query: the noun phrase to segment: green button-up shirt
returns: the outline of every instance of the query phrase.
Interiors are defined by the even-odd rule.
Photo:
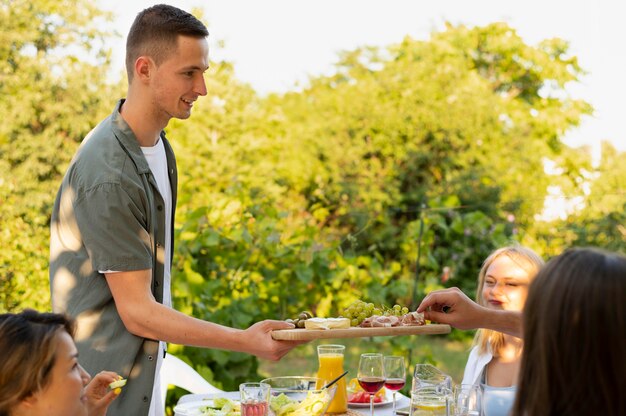
[[[127,331],[117,311],[112,295],[105,278],[99,271],[127,271],[152,269],[152,292],[158,302],[163,302],[165,215],[164,203],[138,141],[119,111],[124,101],[120,101],[111,115],[100,123],[84,140],[68,168],[55,201],[51,222],[50,277],[53,311],[66,313],[76,318],[78,325],[76,340],[81,365],[92,375],[104,370],[114,371],[129,379],[120,396],[109,408],[108,415],[148,415],[153,388],[157,358],[158,342],[136,336]],[[162,132],[167,158],[169,180],[172,190],[172,229],[176,202],[177,176],[176,161],[170,145]]]

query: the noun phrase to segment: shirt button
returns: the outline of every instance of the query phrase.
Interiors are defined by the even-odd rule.
[[[162,211],[163,210],[163,206],[159,205],[158,204],[157,209],[158,211]]]
[[[143,402],[148,402],[148,400],[147,396],[144,396],[143,398]]]
[[[158,247],[162,247],[162,244],[159,242],[157,242],[156,246]]]
[[[148,355],[148,360],[151,361],[155,360],[154,359],[154,358],[151,354],[149,357]]]

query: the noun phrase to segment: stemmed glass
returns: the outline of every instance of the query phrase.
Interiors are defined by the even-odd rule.
[[[398,356],[384,356],[384,373],[385,381],[384,386],[393,392],[393,415],[396,416],[396,392],[404,387],[406,380],[406,373],[404,357]]]
[[[384,366],[383,355],[378,353],[367,353],[362,355],[361,353],[357,378],[360,385],[370,396],[370,404],[371,416],[374,416],[374,408],[373,403],[375,394],[382,388],[385,382],[384,371]]]

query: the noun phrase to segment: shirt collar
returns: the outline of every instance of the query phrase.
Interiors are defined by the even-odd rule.
[[[118,102],[111,116],[112,126],[112,130],[121,146],[123,147],[136,165],[138,173],[142,174],[149,173],[150,169],[147,161],[141,150],[138,140],[128,124],[121,115],[120,111],[125,99],[118,100]]]

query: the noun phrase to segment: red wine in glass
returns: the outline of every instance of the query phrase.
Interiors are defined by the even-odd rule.
[[[405,384],[405,379],[395,378],[389,378],[391,379],[386,379],[384,384],[385,388],[393,391],[397,391],[403,388]]]
[[[360,385],[364,390],[370,394],[374,394],[378,392],[382,388],[385,383],[385,379],[382,377],[365,377],[357,379]]]

